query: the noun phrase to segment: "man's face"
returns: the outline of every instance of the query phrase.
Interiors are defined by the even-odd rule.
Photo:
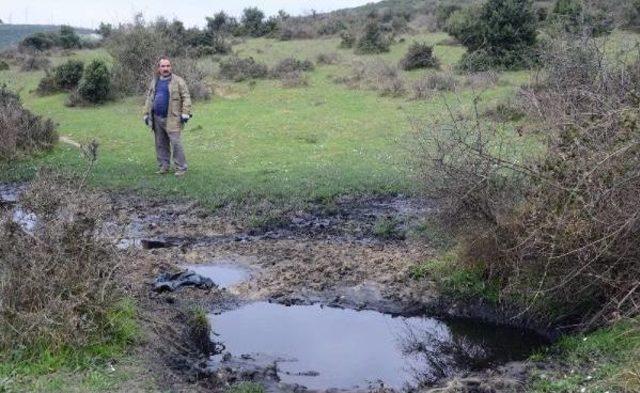
[[[171,64],[169,60],[164,59],[159,61],[158,70],[160,75],[165,77],[170,75],[172,71],[171,66]]]

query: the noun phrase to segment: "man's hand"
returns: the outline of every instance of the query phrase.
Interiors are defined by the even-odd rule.
[[[186,124],[189,120],[191,117],[191,115],[187,114],[182,114],[181,116],[181,120],[182,124]]]
[[[150,127],[151,126],[150,121],[149,115],[144,115],[143,120],[146,126]]]

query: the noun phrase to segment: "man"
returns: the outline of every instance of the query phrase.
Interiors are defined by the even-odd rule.
[[[172,155],[175,168],[175,176],[182,176],[186,174],[187,165],[183,147],[181,141],[181,132],[184,126],[191,117],[191,99],[186,83],[182,78],[172,73],[171,61],[166,57],[162,57],[157,61],[155,77],[151,83],[147,93],[143,119],[146,125],[151,127],[155,136],[156,155],[159,167],[157,174],[167,174],[170,169],[170,161]]]

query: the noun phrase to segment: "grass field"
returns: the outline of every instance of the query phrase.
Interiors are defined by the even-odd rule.
[[[32,93],[44,72],[23,73],[14,69],[0,73],[0,81],[20,93],[27,108],[57,121],[61,135],[81,143],[96,139],[100,145],[99,158],[91,180],[94,185],[111,189],[127,189],[150,195],[195,198],[213,207],[235,202],[248,203],[265,199],[275,203],[298,204],[311,200],[322,200],[344,194],[372,194],[409,193],[414,190],[408,166],[411,126],[415,118],[425,122],[446,116],[446,102],[469,111],[472,95],[470,90],[436,96],[430,100],[417,101],[406,98],[380,97],[376,91],[352,90],[332,79],[349,72],[351,62],[356,58],[367,62],[377,57],[395,65],[415,39],[435,44],[446,38],[445,34],[438,33],[406,38],[405,42],[393,46],[391,52],[374,56],[357,56],[348,50],[338,50],[338,39],[284,42],[262,39],[249,40],[233,48],[242,56],[252,56],[271,65],[283,58],[292,56],[314,60],[319,53],[338,52],[341,61],[339,65],[319,66],[310,75],[310,86],[298,88],[282,88],[275,79],[233,84],[210,101],[196,103],[194,117],[184,131],[184,142],[190,167],[189,175],[183,179],[156,176],[152,134],[143,124],[141,118],[142,97],[134,97],[91,108],[68,108],[64,106],[65,93],[42,98]],[[37,167],[44,165],[81,169],[84,163],[77,149],[61,142],[53,152],[39,157],[2,165],[2,180],[18,180],[32,175]],[[480,105],[489,105],[512,94],[515,87],[528,79],[526,73],[507,73],[496,87],[482,93],[484,100]],[[436,45],[435,52],[445,70],[450,69],[463,52],[463,47]],[[109,58],[105,50],[79,51],[74,57],[86,60],[96,57]],[[403,74],[409,79],[417,79],[432,71],[414,71]],[[54,64],[67,60],[55,57]]]

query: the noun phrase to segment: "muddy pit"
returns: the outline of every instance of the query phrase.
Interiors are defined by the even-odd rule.
[[[106,224],[102,235],[113,239],[119,249],[136,257],[147,282],[152,282],[154,275],[171,270],[187,269],[212,279],[226,295],[222,298],[216,290],[210,295],[197,290],[185,290],[170,297],[194,298],[211,309],[212,340],[225,349],[210,358],[193,361],[201,379],[215,380],[222,387],[243,380],[258,381],[270,391],[381,391],[399,391],[445,384],[446,379],[524,359],[546,341],[530,331],[485,324],[472,320],[455,320],[424,313],[439,298],[432,281],[411,279],[410,267],[435,255],[423,238],[403,237],[381,239],[373,235],[378,220],[391,217],[399,223],[399,230],[407,232],[434,209],[428,203],[402,197],[339,201],[329,214],[321,209],[290,213],[281,227],[268,229],[245,229],[242,224],[223,215],[213,215],[192,203],[155,202],[125,195],[112,195],[113,221]]]

